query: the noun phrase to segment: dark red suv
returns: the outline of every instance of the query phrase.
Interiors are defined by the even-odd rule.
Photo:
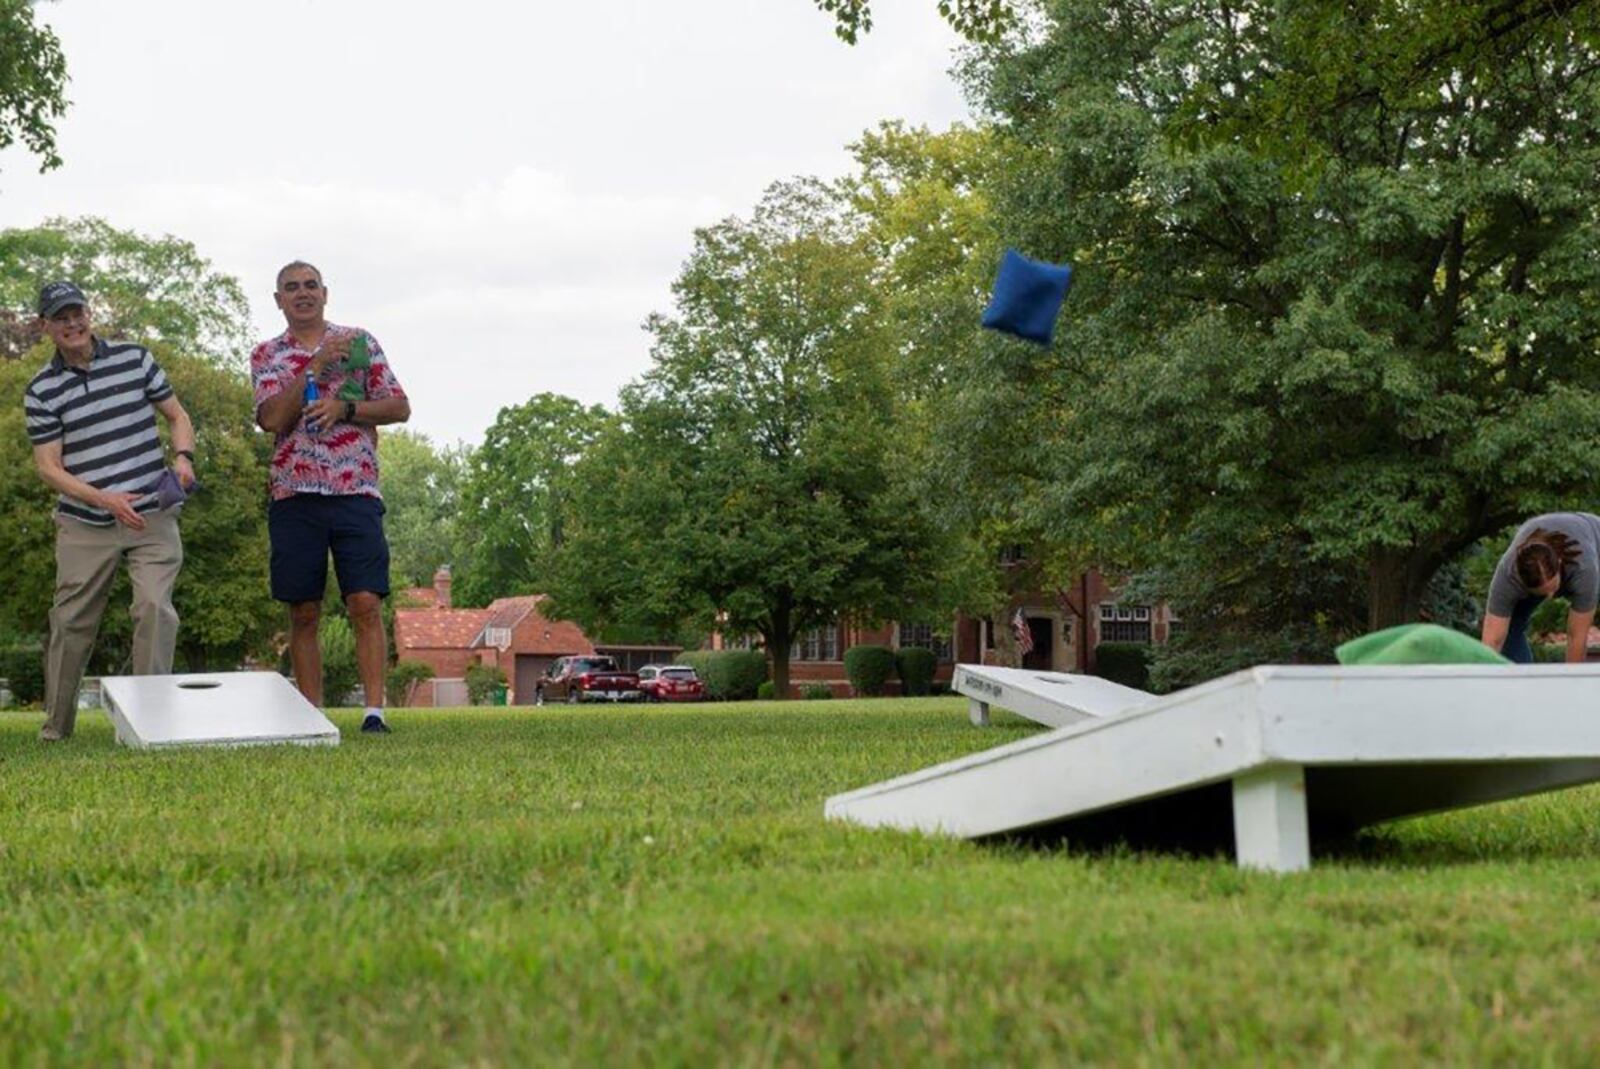
[[[646,665],[639,670],[639,686],[648,701],[704,701],[704,684],[698,677],[694,668],[683,665]]]

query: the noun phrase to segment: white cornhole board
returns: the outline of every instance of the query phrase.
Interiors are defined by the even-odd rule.
[[[1010,710],[1028,719],[1052,727],[1115,715],[1155,701],[1156,695],[1093,676],[975,665],[956,665],[953,676],[953,689],[969,698],[969,716],[974,725],[985,726],[989,724],[991,706]]]
[[[339,730],[284,677],[273,671],[102,678],[104,705],[113,722],[119,742],[137,748],[188,746],[238,746],[276,744],[339,745]]]
[[[1463,807],[1600,780],[1600,665],[1515,665],[1258,667],[1155,700],[1128,712],[1077,723],[828,799],[824,812],[829,819],[972,838],[1041,833],[1072,835],[1075,828],[1181,824],[1233,843],[1240,866],[1280,871],[1308,868],[1313,835],[1340,834],[1397,817]]]

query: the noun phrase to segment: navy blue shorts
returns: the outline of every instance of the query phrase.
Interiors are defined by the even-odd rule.
[[[367,495],[300,494],[270,502],[268,520],[271,549],[270,570],[271,595],[277,600],[292,603],[324,600],[330,550],[342,596],[365,591],[386,597],[389,592],[389,550],[381,522],[385,510],[381,499]]]

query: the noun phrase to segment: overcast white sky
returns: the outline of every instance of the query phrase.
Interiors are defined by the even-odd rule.
[[[330,290],[330,319],[365,326],[379,338],[414,403],[413,427],[442,442],[479,440],[499,408],[544,390],[611,405],[619,387],[649,366],[645,315],[670,309],[669,287],[698,227],[750,209],[770,182],[797,174],[837,175],[849,167],[845,145],[881,119],[899,118],[940,128],[967,115],[948,70],[958,40],[937,16],[935,0],[874,0],[876,29],[854,48],[842,44],[811,0],[587,0],[409,5],[391,0],[276,0],[264,4],[196,0],[60,0],[37,9],[64,42],[72,106],[57,130],[64,167],[44,175],[18,150],[0,154],[0,226],[32,226],[52,215],[101,215],[118,227],[181,236],[247,287],[262,337],[283,329],[271,299],[272,273],[289,258],[305,258],[323,267]]]

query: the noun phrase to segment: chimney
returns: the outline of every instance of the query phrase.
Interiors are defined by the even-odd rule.
[[[434,573],[433,582],[437,608],[451,608],[451,573],[449,565],[443,565]]]

